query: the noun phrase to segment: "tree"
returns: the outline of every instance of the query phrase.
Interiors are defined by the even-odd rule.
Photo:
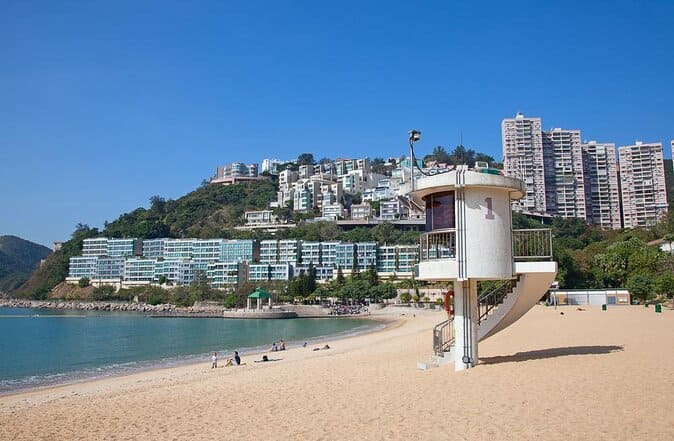
[[[305,165],[313,165],[316,163],[315,162],[313,154],[309,153],[303,153],[298,156],[296,163],[300,166]]]
[[[633,297],[639,300],[644,301],[652,298],[653,290],[653,284],[651,275],[643,274],[635,274],[628,279],[626,286],[630,292]]]
[[[93,289],[92,295],[93,299],[98,301],[107,300],[112,300],[115,295],[115,288],[110,285],[102,285]]]
[[[378,277],[376,269],[374,265],[370,265],[366,271],[364,275],[364,278],[370,287],[375,287],[378,283]]]
[[[158,213],[162,214],[165,212],[166,200],[163,198],[157,195],[150,197],[150,209],[157,212]]]
[[[345,282],[345,280],[341,266],[338,266],[337,271],[336,277],[336,281],[338,285],[343,285]]]
[[[238,303],[238,297],[234,294],[230,294],[226,296],[225,296],[223,304],[225,308],[231,309],[236,307]]]
[[[411,298],[410,294],[406,292],[407,293],[403,293],[400,295],[400,299],[401,303],[409,303],[411,299]]]
[[[617,288],[624,285],[630,276],[657,273],[659,265],[662,261],[662,253],[655,247],[648,246],[641,240],[635,237],[631,237],[626,240],[614,243],[608,247],[604,253],[599,253],[594,257],[593,268],[594,274],[596,279],[604,284],[605,287]],[[639,281],[642,279],[635,279]]]
[[[282,207],[277,207],[272,210],[273,214],[277,217],[279,221],[286,223],[293,219],[293,201],[289,201]]]
[[[449,157],[449,162],[454,165],[468,165],[469,167],[473,167],[475,162],[475,151],[471,149],[467,149],[462,145],[458,145],[452,152]]]
[[[377,174],[386,175],[390,174],[389,171],[390,171],[383,158],[379,157],[377,157],[372,160],[371,167],[372,171]]]
[[[491,166],[491,165],[496,163],[495,159],[491,156],[483,153],[477,153],[474,158],[475,162],[485,162]]]
[[[657,293],[666,297],[670,299],[674,298],[674,274],[670,272],[660,275],[656,281],[655,286]]]
[[[450,156],[449,154],[443,146],[436,146],[433,151],[431,156],[436,162],[441,163],[446,163],[446,164],[450,163]]]
[[[90,279],[86,277],[83,277],[78,280],[78,285],[80,288],[84,288],[89,286],[90,284]]]

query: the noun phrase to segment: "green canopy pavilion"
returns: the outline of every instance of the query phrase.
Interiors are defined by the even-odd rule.
[[[263,300],[267,299],[269,310],[272,306],[272,298],[271,294],[267,292],[264,288],[258,287],[255,291],[248,296],[247,301],[247,308],[248,310],[252,309],[252,300],[256,299],[257,303],[256,304],[256,310],[262,310],[262,304]]]

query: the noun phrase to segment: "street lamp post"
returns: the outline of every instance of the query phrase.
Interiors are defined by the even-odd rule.
[[[410,156],[410,173],[411,187],[411,191],[415,191],[414,167],[414,163],[415,159],[414,154],[414,143],[420,140],[421,132],[412,128],[408,133],[409,134]]]

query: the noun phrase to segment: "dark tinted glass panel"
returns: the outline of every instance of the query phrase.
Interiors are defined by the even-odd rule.
[[[455,198],[454,192],[443,192],[427,196],[425,199],[426,205],[426,231],[450,228],[455,228],[455,212],[454,208]]]

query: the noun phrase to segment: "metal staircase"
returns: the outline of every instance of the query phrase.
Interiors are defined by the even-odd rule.
[[[514,293],[516,287],[520,280],[519,274],[516,279],[512,279],[502,281],[488,291],[479,295],[478,302],[479,323],[481,324],[491,317],[508,296]],[[443,357],[450,351],[455,341],[454,328],[453,323],[454,317],[450,318],[436,325],[433,330],[433,349],[436,356]]]
[[[483,293],[478,296],[478,323],[480,324],[487,320],[490,315],[502,304],[507,296],[513,292],[519,281],[519,276],[515,279],[504,280],[488,291]]]

